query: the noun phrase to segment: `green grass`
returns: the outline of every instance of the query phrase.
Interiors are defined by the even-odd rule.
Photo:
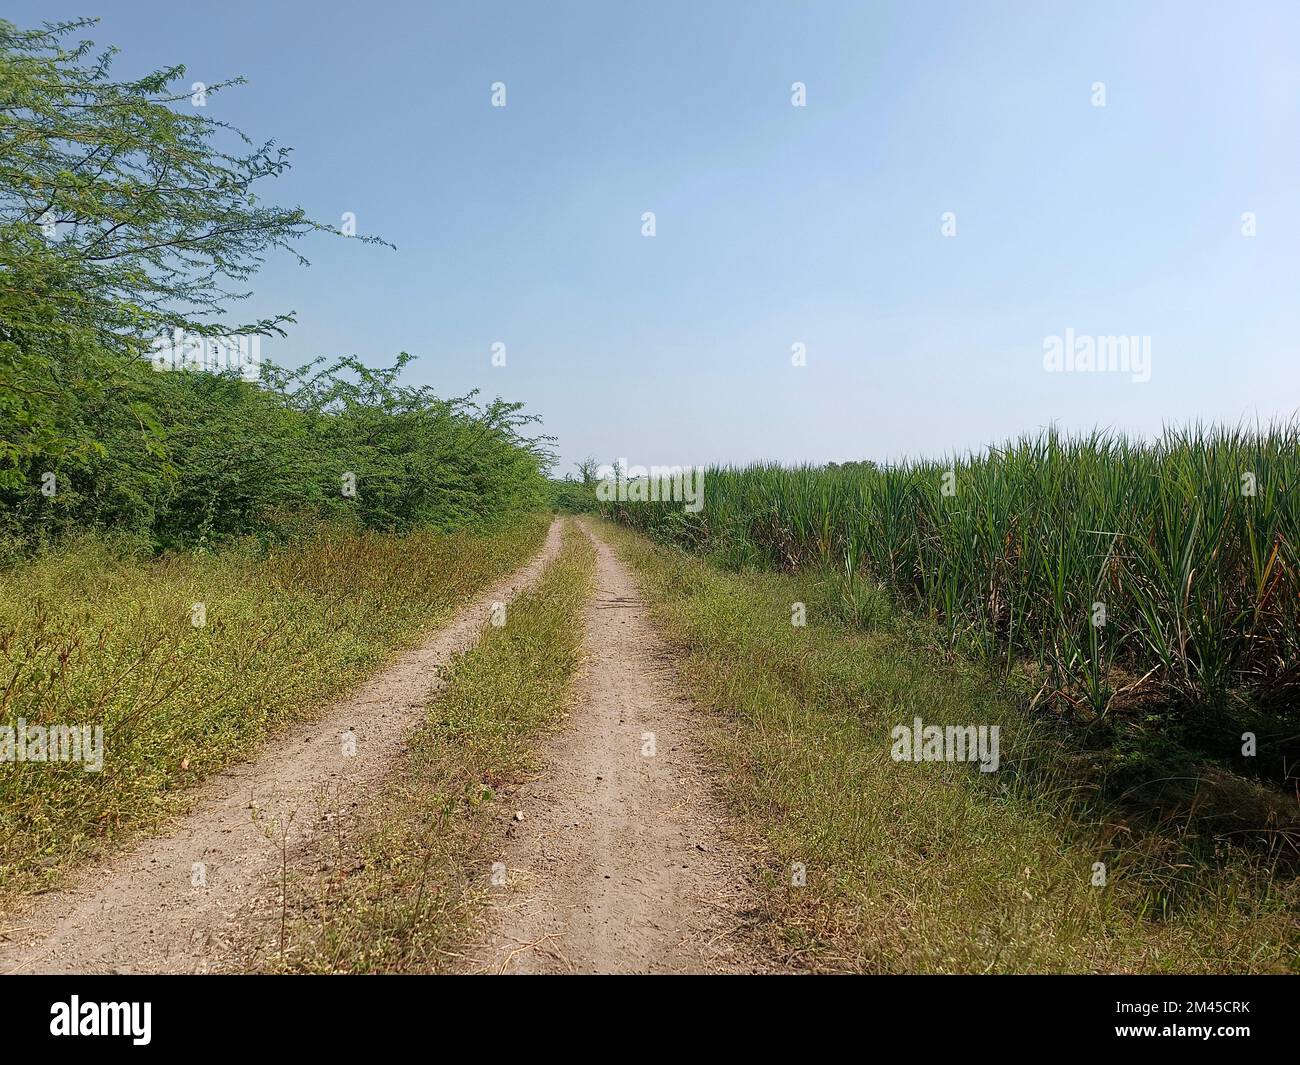
[[[78,764],[0,762],[0,902],[53,883],[70,865],[179,811],[188,786],[257,749],[267,736],[288,723],[311,716],[395,653],[442,623],[467,598],[527,560],[543,543],[548,519],[537,516],[490,532],[394,535],[323,530],[316,538],[263,555],[251,547],[217,553],[138,559],[120,557],[101,542],[87,538],[0,571],[0,724],[100,724],[105,728],[103,771],[88,773]],[[192,625],[192,605],[205,604],[206,625]]]
[[[282,941],[277,932],[270,956],[252,964],[281,971],[339,973],[440,971],[454,962],[453,948],[470,936],[488,888],[497,829],[504,812],[497,793],[525,778],[543,735],[561,720],[568,704],[583,637],[585,608],[594,582],[595,552],[589,540],[570,525],[561,553],[535,587],[509,604],[503,628],[485,628],[480,642],[454,662],[447,683],[384,789],[359,818],[366,827],[353,839],[343,835],[323,841],[316,872],[290,881],[287,906],[292,914]]]
[[[880,591],[859,588],[849,610],[842,581],[832,572],[731,574],[692,555],[607,524],[604,531],[636,570],[663,629],[679,648],[683,685],[703,708],[701,734],[722,767],[726,796],[764,869],[758,930],[783,959],[809,968],[878,972],[1275,972],[1296,968],[1298,884],[1275,869],[1278,852],[1234,847],[1223,837],[1206,853],[1201,835],[1181,838],[1174,823],[1154,825],[1100,799],[1087,765],[1075,765],[1071,735],[1054,720],[1026,712],[1024,693],[944,652],[945,633],[897,611]],[[1002,768],[986,776],[957,763],[902,763],[890,759],[890,729],[916,716],[931,724],[998,724],[1002,730]],[[795,861],[806,865],[807,886],[792,887],[790,868]],[[806,603],[807,627],[791,625],[792,603]],[[1092,884],[1095,862],[1106,863],[1106,887]]]
[[[1009,671],[1026,659],[1041,665],[1043,698],[1091,723],[1155,701],[1170,709],[1161,726],[1170,733],[1224,725],[1244,712],[1276,742],[1293,736],[1300,699],[1300,422],[1262,430],[1172,430],[1153,444],[1104,434],[1069,440],[1052,433],[948,461],[913,461],[885,469],[867,463],[828,468],[709,469],[702,512],[685,514],[678,503],[607,504],[606,514],[661,539],[717,557],[737,568],[827,567],[887,587],[899,601],[939,620],[951,646],[971,650]],[[1241,744],[1227,726],[1216,737],[1178,736],[1218,745],[1225,758]],[[1269,772],[1277,771],[1287,750],[1274,746]],[[1095,603],[1105,606],[1105,624],[1094,626]]]

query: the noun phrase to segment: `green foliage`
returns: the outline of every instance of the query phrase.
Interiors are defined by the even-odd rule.
[[[83,525],[149,537],[159,546],[206,545],[224,536],[253,532],[280,535],[305,513],[350,518],[369,528],[392,530],[480,522],[544,502],[545,441],[520,434],[533,419],[501,399],[480,407],[471,396],[447,400],[395,382],[409,355],[389,369],[369,370],[350,357],[293,373],[267,367],[259,388],[233,375],[154,371],[144,358],[157,338],[179,330],[191,337],[281,334],[292,313],[236,325],[226,318],[269,251],[294,251],[295,241],[314,231],[336,232],[293,209],[263,204],[253,187],[286,171],[290,152],[269,142],[258,146],[192,104],[183,66],[167,67],[133,80],[112,79],[113,49],[95,56],[90,42],[66,43],[93,19],[22,30],[0,20],[0,516],[6,540],[30,545]],[[357,494],[342,495],[343,474],[356,476]],[[209,96],[237,82],[223,82],[205,88]]]
[[[293,373],[265,366],[265,387],[235,377],[195,371],[157,372],[141,359],[130,370],[131,387],[156,411],[145,434],[133,407],[112,397],[74,409],[78,431],[97,440],[97,448],[66,454],[32,454],[18,464],[22,484],[0,490],[6,533],[28,543],[56,537],[78,527],[92,527],[151,538],[160,547],[211,545],[220,539],[254,533],[281,539],[308,516],[326,517],[386,531],[477,525],[546,505],[546,483],[541,471],[550,460],[546,439],[523,435],[534,418],[499,400],[481,406],[471,396],[443,401],[429,389],[398,386],[395,378],[411,357],[403,355],[393,368],[373,370],[347,357],[326,368],[316,363]],[[40,492],[42,472],[55,473],[57,490],[51,497]],[[355,495],[345,495],[344,474],[355,476]]]
[[[664,539],[724,557],[760,559],[768,566],[822,565],[883,584],[904,602],[939,617],[953,646],[972,648],[1008,669],[1027,659],[1045,666],[1044,693],[1092,722],[1157,695],[1218,717],[1239,698],[1293,717],[1300,700],[1300,426],[1291,424],[1256,433],[1228,430],[1169,432],[1152,444],[1101,434],[1069,440],[1052,433],[947,462],[910,462],[881,470],[868,465],[789,469],[770,466],[706,471],[703,512],[688,515],[675,503],[613,503],[604,508],[612,517]],[[1104,625],[1092,624],[1096,602],[1107,610]],[[949,472],[953,493],[942,490]]]
[[[222,321],[230,306],[249,295],[242,287],[273,249],[287,249],[308,232],[333,230],[308,218],[301,209],[264,205],[252,187],[287,170],[289,150],[268,142],[257,147],[242,134],[191,105],[183,66],[166,67],[124,82],[110,76],[115,49],[94,55],[92,42],[65,43],[67,38],[95,21],[79,20],[27,31],[0,20],[0,398],[0,486],[22,486],[24,461],[35,456],[105,455],[105,442],[87,431],[80,411],[110,402],[132,415],[148,449],[153,416],[131,364],[158,336],[179,328],[196,335],[281,333],[292,313],[240,324]],[[212,94],[237,82],[209,85]]]
[[[561,479],[551,478],[548,482],[551,508],[557,512],[570,514],[591,513],[597,511],[598,505],[592,486],[569,478]]]
[[[576,479],[571,475],[567,475],[562,479],[552,477],[549,481],[551,508],[557,512],[575,514],[596,512],[600,509],[595,493],[598,466],[594,458],[587,458],[575,464],[579,475]]]

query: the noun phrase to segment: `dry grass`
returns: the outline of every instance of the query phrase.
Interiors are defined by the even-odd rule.
[[[541,549],[548,521],[541,517],[489,533],[386,535],[331,532],[263,558],[251,549],[156,559],[121,558],[96,540],[83,541],[0,572],[0,724],[90,724],[104,727],[104,765],[98,773],[70,763],[0,763],[0,897],[50,886],[71,864],[175,813],[184,806],[186,788],[255,749],[286,723],[310,716],[392,655],[444,621],[461,602]],[[206,625],[192,625],[193,603],[205,604]]]
[[[1277,853],[1235,848],[1223,837],[1208,856],[1168,824],[1152,827],[1128,811],[1102,805],[1085,777],[1068,770],[1068,738],[985,673],[942,653],[943,639],[877,601],[871,631],[840,623],[836,578],[812,573],[737,575],[609,524],[604,531],[641,575],[645,592],[670,638],[680,646],[683,684],[709,711],[703,732],[725,771],[727,796],[744,829],[765,857],[763,931],[783,957],[813,968],[881,972],[1274,972],[1297,967],[1297,883],[1276,870]],[[1002,730],[1002,768],[984,776],[965,764],[893,762],[889,729],[918,715],[932,724],[998,724]],[[807,868],[807,887],[791,887],[790,866],[797,861]],[[790,625],[794,602],[808,604],[807,627]],[[1106,865],[1106,887],[1092,885],[1096,862]]]
[[[485,628],[481,641],[452,664],[446,686],[430,705],[428,721],[412,736],[408,749],[381,794],[358,815],[359,832],[352,836],[341,833],[324,841],[314,872],[295,876],[288,885],[288,930],[265,957],[250,964],[282,971],[339,973],[437,971],[457,965],[453,947],[470,935],[490,882],[493,841],[510,810],[498,800],[500,792],[519,783],[530,769],[542,734],[560,721],[568,704],[583,637],[583,611],[592,587],[596,555],[590,541],[570,525],[561,553],[535,587],[509,603],[505,626]]]

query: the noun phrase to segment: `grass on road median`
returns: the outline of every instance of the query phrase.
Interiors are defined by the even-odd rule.
[[[584,614],[594,579],[595,551],[588,538],[570,524],[561,552],[536,585],[507,605],[504,626],[485,628],[481,640],[451,665],[448,680],[379,797],[358,816],[359,830],[324,840],[314,872],[295,876],[288,889],[288,920],[258,947],[266,953],[256,967],[303,972],[432,972],[455,965],[454,946],[470,936],[491,881],[499,824],[511,813],[499,800],[501,791],[521,781],[532,767],[543,734],[561,721],[568,705],[583,640]]]

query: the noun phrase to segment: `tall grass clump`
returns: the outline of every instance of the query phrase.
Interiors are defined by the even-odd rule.
[[[952,646],[973,650],[1006,669],[1029,662],[1041,669],[1042,696],[1089,722],[1104,721],[1127,706],[1172,705],[1199,721],[1216,723],[1245,708],[1294,721],[1300,694],[1300,426],[1294,422],[1258,431],[1195,428],[1167,431],[1153,443],[1102,432],[1070,439],[1053,431],[947,461],[911,461],[884,468],[869,463],[788,469],[770,465],[707,470],[703,511],[692,515],[673,503],[608,503],[606,514],[656,537],[733,560],[783,568],[819,564],[888,587],[902,602],[938,617]]]

